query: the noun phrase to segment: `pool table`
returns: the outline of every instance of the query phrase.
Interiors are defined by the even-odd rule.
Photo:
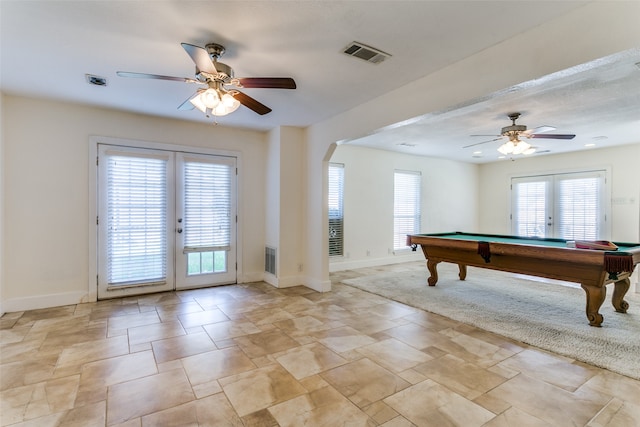
[[[630,286],[630,278],[636,264],[640,263],[640,243],[615,243],[618,249],[613,251],[567,248],[567,241],[560,239],[537,238],[452,232],[446,233],[407,235],[407,244],[415,251],[418,245],[422,248],[430,275],[428,282],[429,286],[435,286],[438,280],[437,263],[446,262],[458,264],[460,280],[465,280],[468,266],[511,272],[579,283],[586,293],[586,315],[591,326],[601,326],[604,317],[598,312],[606,296],[606,284],[615,283],[611,302],[617,312],[625,313],[629,306],[624,297]]]

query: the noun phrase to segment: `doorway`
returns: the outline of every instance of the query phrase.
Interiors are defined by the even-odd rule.
[[[589,240],[606,239],[610,235],[606,219],[608,208],[606,193],[606,171],[602,170],[512,178],[511,185],[512,215],[512,235],[547,238],[559,238],[569,240]]]
[[[235,157],[98,144],[98,258],[98,299],[102,299],[233,283],[237,281],[236,260],[237,202],[236,189],[237,173]]]

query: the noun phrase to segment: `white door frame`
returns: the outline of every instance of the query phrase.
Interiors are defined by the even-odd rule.
[[[98,144],[105,144],[124,147],[141,148],[179,152],[235,157],[238,171],[237,178],[237,213],[238,217],[237,226],[237,272],[238,278],[243,277],[243,249],[242,245],[243,227],[243,206],[241,194],[242,182],[242,153],[238,151],[217,149],[157,142],[137,140],[100,136],[89,136],[89,172],[88,176],[89,184],[88,227],[89,244],[88,249],[88,263],[87,302],[97,301],[98,261],[97,244],[98,246],[98,227],[97,223],[98,213],[98,168],[97,164],[98,152]]]

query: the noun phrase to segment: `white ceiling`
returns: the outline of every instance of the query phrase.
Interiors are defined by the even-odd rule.
[[[208,121],[198,110],[181,111],[176,108],[194,93],[198,86],[177,82],[116,77],[118,70],[193,78],[194,64],[179,44],[185,42],[201,46],[213,41],[227,47],[221,61],[233,67],[237,77],[293,77],[298,85],[296,90],[242,89],[246,93],[274,110],[263,117],[244,107],[218,121],[223,125],[265,130],[284,125],[303,127],[326,119],[393,90],[584,5],[586,1],[248,1],[21,1],[0,0],[0,90],[6,94],[68,101],[190,121]],[[496,142],[479,146],[485,154],[476,158],[463,146],[482,141],[470,134],[494,134],[510,123],[505,114],[517,110],[523,114],[518,123],[530,126],[551,125],[557,128],[553,133],[574,133],[578,135],[572,142],[535,139],[540,150],[567,151],[596,140],[600,145],[636,142],[640,113],[640,73],[640,49],[505,90],[443,112],[433,113],[349,143],[479,163],[495,160]],[[384,63],[374,65],[341,53],[354,40],[392,54]],[[104,77],[109,81],[106,87],[91,86],[84,80],[87,73]]]

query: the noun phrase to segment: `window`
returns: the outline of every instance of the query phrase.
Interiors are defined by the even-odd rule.
[[[601,226],[603,222],[600,205],[602,179],[600,175],[595,174],[590,176],[563,176],[556,179],[558,213],[556,217],[557,233],[560,238],[571,240],[596,240],[602,235]]]
[[[222,272],[227,270],[226,253],[230,249],[231,215],[231,196],[230,192],[232,175],[231,165],[185,160],[184,165],[184,251],[187,255],[187,275],[195,275]]]
[[[554,237],[569,240],[594,240],[606,238],[605,225],[605,212],[607,208],[604,204],[605,171],[582,172],[517,178],[512,178],[512,232],[519,236]]]
[[[540,181],[540,177],[534,177],[532,178],[519,178],[513,182],[512,187],[514,202],[513,225],[513,234],[520,236],[545,237],[546,233],[547,211],[548,183],[546,179]]]
[[[106,252],[108,261],[107,278],[109,285],[126,285],[132,283],[162,282],[166,280],[167,272],[166,252],[167,248],[167,194],[166,190],[167,170],[167,159],[159,158],[147,158],[135,156],[108,156],[107,171],[107,227],[108,231]]]
[[[421,207],[420,198],[421,176],[420,172],[406,171],[395,171],[394,176],[394,237],[393,239],[394,249],[401,249],[406,247],[406,235],[411,234],[419,233],[421,224]]]
[[[343,256],[344,219],[343,204],[344,180],[344,164],[330,163],[328,173],[328,195],[329,247],[329,256]]]

